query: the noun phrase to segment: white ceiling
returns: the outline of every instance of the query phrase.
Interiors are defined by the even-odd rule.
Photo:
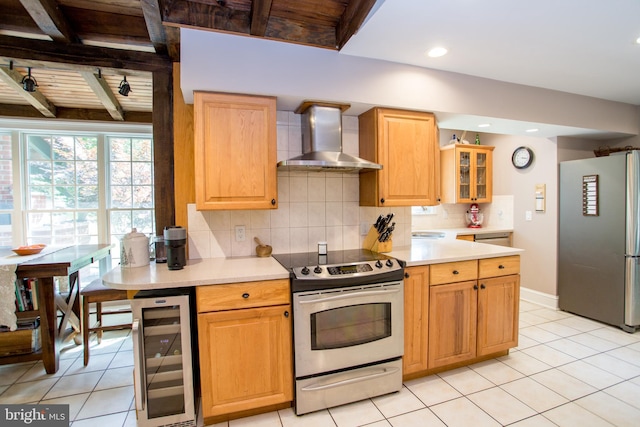
[[[340,52],[345,54],[391,61],[583,95],[640,106],[640,45],[635,42],[640,36],[640,0],[545,0],[527,1],[505,0],[379,0],[367,21]],[[430,58],[425,55],[426,50],[438,45],[446,47],[450,53],[441,58]]]
[[[342,50],[343,54],[395,62],[587,96],[640,106],[640,44],[635,42],[640,36],[640,0],[539,0],[533,1],[493,0],[378,0],[367,21]],[[491,118],[489,132],[523,134],[523,130],[531,127],[540,129],[539,135],[576,134],[582,133],[544,125]],[[461,115],[438,115],[440,127],[452,129],[476,129],[481,117]],[[429,58],[425,52],[436,46],[447,47],[448,54],[439,58]],[[592,137],[607,138],[606,134],[594,133]]]

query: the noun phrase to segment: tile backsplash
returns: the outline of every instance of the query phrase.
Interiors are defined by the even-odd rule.
[[[320,172],[278,172],[278,208],[270,210],[197,211],[194,204],[188,205],[188,221],[189,255],[191,259],[215,257],[234,257],[255,255],[255,237],[272,246],[274,253],[303,252],[316,252],[318,241],[327,241],[329,251],[360,248],[369,229],[379,214],[394,213],[395,230],[393,234],[393,246],[402,246],[410,243],[411,223],[411,208],[376,208],[359,206],[359,175],[350,173]],[[277,116],[278,161],[301,154],[301,133],[300,116],[291,112],[280,111]],[[343,116],[343,152],[358,156],[358,117]],[[245,226],[245,241],[236,241],[235,226]]]
[[[413,215],[411,228],[414,230],[419,230],[466,227],[468,225],[466,219],[466,213],[470,206],[469,204],[443,204],[433,208],[434,214],[423,214]],[[514,195],[492,195],[492,203],[488,204],[479,204],[480,210],[483,214],[483,227],[513,228]]]

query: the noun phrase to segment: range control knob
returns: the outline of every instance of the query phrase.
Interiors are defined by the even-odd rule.
[[[318,266],[317,265],[314,269],[314,273],[319,274],[322,272],[322,268]]]
[[[382,262],[380,261],[382,260],[377,260],[375,264],[376,267],[378,268],[382,268],[383,266]]]
[[[390,259],[388,259],[385,264],[388,267],[392,267],[393,265],[393,261]]]
[[[304,275],[308,275],[310,271],[307,266],[306,268],[306,266],[302,268],[301,273]]]

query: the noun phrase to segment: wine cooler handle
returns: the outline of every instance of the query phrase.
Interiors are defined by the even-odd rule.
[[[144,348],[142,344],[142,338],[140,328],[140,319],[134,319],[132,323],[132,336],[134,348],[134,356],[137,356],[134,362],[136,366],[133,372],[137,372],[137,377],[134,382],[135,386],[135,394],[136,408],[140,411],[144,410],[146,401],[145,390],[145,377]]]

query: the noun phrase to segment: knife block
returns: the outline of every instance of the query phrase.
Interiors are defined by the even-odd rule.
[[[378,231],[373,227],[371,227],[368,233],[363,242],[363,249],[369,250],[373,252],[383,253],[392,251],[392,234],[387,242],[378,242],[379,235]]]

